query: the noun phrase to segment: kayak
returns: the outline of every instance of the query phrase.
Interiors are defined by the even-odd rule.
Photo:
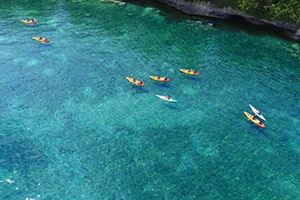
[[[127,80],[133,84],[139,86],[144,86],[145,85],[142,81],[136,80],[135,79],[130,77],[126,77]]]
[[[196,71],[188,69],[180,69],[179,71],[183,73],[191,75],[198,76],[200,73]]]
[[[38,21],[26,20],[21,20],[22,23],[29,24],[36,24],[37,22]]]
[[[47,43],[51,41],[46,38],[45,38],[41,37],[43,38],[37,37],[32,37],[32,39],[40,42]]]
[[[174,103],[178,101],[167,96],[160,95],[156,95],[157,97],[165,101],[170,102],[174,102]]]
[[[250,120],[258,126],[262,128],[265,128],[265,125],[260,121],[256,118],[257,119],[253,119],[253,115],[252,115],[249,113],[245,111],[244,110],[244,114],[248,117],[247,118]]]
[[[150,76],[150,78],[156,81],[163,82],[168,82],[171,80],[169,78],[165,77],[154,76]]]
[[[261,112],[255,108],[255,107],[250,104],[249,105],[251,109],[255,114],[256,115],[265,121],[266,121],[266,120],[263,115],[259,114]]]

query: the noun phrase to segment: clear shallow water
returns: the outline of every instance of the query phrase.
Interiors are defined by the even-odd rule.
[[[208,28],[178,14],[179,18],[154,8],[128,4],[125,8],[111,4],[92,1],[77,5],[69,1],[1,1],[0,3],[0,85],[0,181],[0,199],[139,199],[300,199],[300,135],[300,96],[300,52],[298,44],[267,36],[254,36],[242,31]],[[260,129],[246,120],[243,111],[249,111],[248,102],[262,110],[267,120],[265,129]],[[179,73],[178,68],[195,67],[202,73],[198,78],[192,78]],[[144,81],[146,85],[143,89],[131,86],[124,77],[132,75]],[[149,80],[148,75],[169,75],[171,81],[167,84],[159,84]],[[154,94],[169,94],[180,102],[176,104],[168,104],[156,98]],[[18,21],[28,16],[37,18],[39,25],[31,27],[22,24]],[[41,44],[32,40],[31,36],[46,36],[52,41],[48,44]],[[5,179],[12,179],[15,183],[8,183]],[[85,13],[90,13],[92,17],[85,17]]]

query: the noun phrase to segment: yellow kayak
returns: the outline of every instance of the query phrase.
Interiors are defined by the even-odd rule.
[[[32,37],[32,39],[40,42],[47,43],[51,41],[46,38],[42,37]]]
[[[29,24],[36,24],[37,22],[38,21],[28,20],[21,20],[22,23]]]
[[[130,77],[126,77],[127,80],[133,84],[139,86],[144,86],[145,84],[143,82]]]
[[[168,82],[171,80],[169,78],[165,77],[154,76],[150,76],[150,78],[156,81],[163,82]]]
[[[265,126],[262,122],[257,119],[258,118],[253,119],[253,115],[252,115],[249,113],[245,111],[244,112],[244,113],[250,121],[251,121],[258,126],[262,128],[265,128]]]
[[[198,76],[200,73],[194,70],[190,69],[180,69],[179,71],[183,73],[191,75]]]

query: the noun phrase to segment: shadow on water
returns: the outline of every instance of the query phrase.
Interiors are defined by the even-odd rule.
[[[40,43],[39,49],[42,50],[50,49],[52,46],[50,43]],[[51,41],[50,40],[50,42],[51,42]]]
[[[258,36],[262,37],[267,35],[278,38],[284,40],[291,41],[295,42],[295,41],[285,35],[285,31],[281,29],[271,25],[256,25],[251,23],[247,21],[243,18],[238,16],[232,16],[232,18],[223,20],[216,20],[220,22],[218,27],[225,30],[230,31],[236,32],[239,31],[244,31],[249,34],[254,36]]]
[[[268,136],[265,131],[265,128],[261,128],[257,126],[256,129],[259,133],[260,134],[264,136],[268,137]]]
[[[178,110],[178,106],[176,104],[178,103],[174,103],[164,102],[164,106],[174,110]]]
[[[195,82],[201,82],[201,79],[197,76],[198,77],[192,76],[186,76],[183,78],[194,81]]]
[[[265,128],[261,128],[257,126],[257,125],[250,121],[246,121],[248,122],[248,125],[249,129],[252,129],[254,133],[255,132],[257,134],[263,135],[264,136],[268,136],[265,132]],[[258,132],[260,133],[257,133]]]
[[[285,31],[281,29],[274,26],[268,25],[256,25],[251,23],[247,21],[243,18],[238,16],[233,16],[228,19],[220,19],[201,16],[188,15],[174,8],[162,3],[155,1],[147,0],[143,1],[133,0],[129,0],[129,2],[142,7],[152,7],[161,10],[161,15],[165,16],[168,21],[173,22],[171,21],[179,22],[185,20],[190,20],[211,21],[216,23],[216,27],[221,29],[234,32],[238,32],[243,31],[251,35],[263,37],[268,35],[274,37],[284,40],[296,42],[285,35]]]
[[[156,82],[153,84],[159,87],[166,88],[171,88],[170,84],[166,83],[159,83]]]
[[[139,94],[148,93],[148,90],[143,87],[135,86],[136,85],[131,85],[131,88],[134,93],[135,91],[135,94]]]

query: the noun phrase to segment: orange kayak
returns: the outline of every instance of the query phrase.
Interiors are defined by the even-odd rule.
[[[28,20],[21,20],[22,23],[29,24],[36,24],[37,22],[38,21]]]
[[[249,113],[245,111],[244,112],[244,113],[250,121],[251,121],[258,126],[262,128],[265,128],[265,125],[259,120],[257,118],[253,119],[253,115],[252,115]]]
[[[144,86],[145,84],[143,82],[130,77],[126,77],[127,80],[133,84],[139,86]]]
[[[46,38],[42,37],[32,37],[32,39],[40,42],[47,43],[51,41]]]
[[[170,80],[170,79],[166,77],[154,76],[150,76],[150,78],[156,81],[163,82],[169,82]]]
[[[198,76],[200,73],[194,70],[188,69],[180,69],[179,71],[183,73],[191,75]]]

